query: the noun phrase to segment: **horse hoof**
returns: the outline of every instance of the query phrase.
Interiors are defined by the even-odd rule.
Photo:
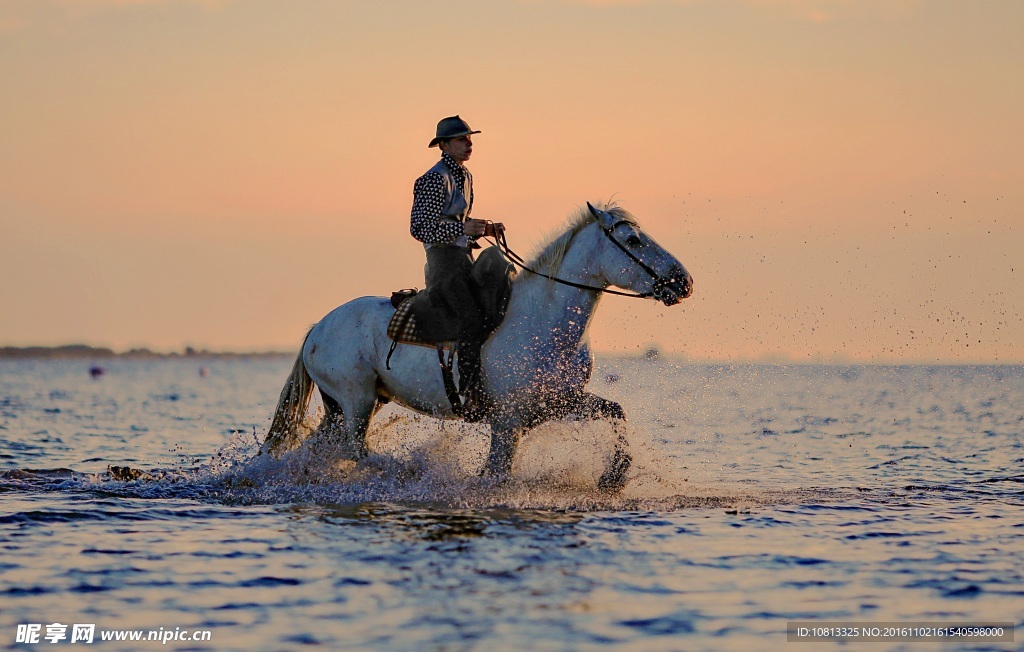
[[[631,466],[632,460],[631,456],[621,448],[616,447],[611,462],[608,467],[599,479],[597,485],[599,490],[606,492],[615,492],[622,489],[626,483],[626,476]]]
[[[627,421],[627,416],[625,411],[620,404],[610,401],[605,400],[600,406],[597,411],[598,416],[605,419]]]
[[[613,408],[610,408],[606,416],[611,419],[616,420],[627,421],[627,416],[623,408],[616,403]]]
[[[500,465],[495,465],[487,464],[479,472],[478,477],[490,486],[502,486],[507,484],[511,479],[511,468],[504,468]]]

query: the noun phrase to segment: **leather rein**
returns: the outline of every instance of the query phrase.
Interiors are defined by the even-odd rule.
[[[496,243],[499,247],[514,264],[523,270],[561,284],[580,289],[630,298],[649,298],[655,295],[656,291],[672,281],[662,277],[619,242],[613,235],[613,231],[621,224],[636,225],[628,220],[619,220],[609,228],[601,228],[602,232],[607,236],[609,240],[649,275],[655,280],[651,291],[644,293],[632,293],[578,283],[558,278],[529,268],[523,258],[511,250],[503,233],[495,236]]]

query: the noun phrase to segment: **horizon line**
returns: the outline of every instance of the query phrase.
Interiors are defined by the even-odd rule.
[[[696,356],[683,352],[666,352],[652,344],[633,352],[606,350],[594,350],[594,356],[610,358],[645,359],[655,363],[662,358],[692,364],[724,365],[735,364],[770,365],[897,366],[1024,366],[1024,360],[966,360],[911,358],[880,358],[868,360],[858,360],[840,355],[803,357],[774,353],[753,357],[721,358]],[[188,345],[179,350],[155,350],[148,347],[134,347],[118,351],[110,347],[98,346],[77,343],[60,345],[0,346],[0,360],[25,359],[62,359],[155,358],[197,358],[294,357],[298,352],[270,348],[243,350],[196,348]]]

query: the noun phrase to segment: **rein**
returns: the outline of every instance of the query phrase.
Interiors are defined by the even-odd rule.
[[[621,224],[633,224],[625,220],[621,220],[608,229],[602,228],[602,232],[624,253],[654,279],[655,283],[651,291],[644,293],[632,293],[582,284],[558,278],[532,269],[528,267],[525,260],[510,248],[503,233],[495,236],[496,245],[506,254],[510,261],[523,270],[561,284],[580,289],[630,298],[649,298],[654,296],[656,289],[669,282],[656,273],[653,269],[625,248],[612,234],[615,228]]]

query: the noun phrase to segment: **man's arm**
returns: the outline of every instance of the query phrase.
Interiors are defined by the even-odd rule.
[[[446,197],[444,181],[441,175],[435,172],[429,172],[418,179],[414,186],[414,199],[411,213],[410,232],[415,239],[428,244],[443,243],[450,243],[463,234],[463,224],[441,221],[441,212],[444,206]]]

